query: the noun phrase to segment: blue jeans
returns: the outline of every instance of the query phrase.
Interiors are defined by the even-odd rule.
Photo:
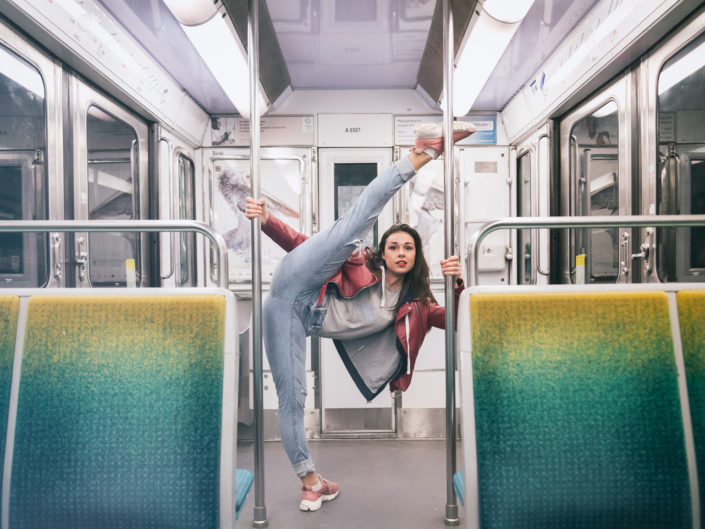
[[[358,198],[352,207],[332,225],[308,239],[285,256],[278,265],[273,275],[270,291],[263,304],[263,326],[265,347],[277,392],[279,404],[278,417],[282,442],[296,474],[301,477],[315,470],[304,429],[304,406],[306,395],[305,360],[306,336],[316,332],[322,324],[325,310],[316,306],[319,291],[329,278],[333,276],[358,247],[360,241],[372,227],[383,208],[396,192],[414,175],[415,171],[408,158],[403,158],[372,181]]]

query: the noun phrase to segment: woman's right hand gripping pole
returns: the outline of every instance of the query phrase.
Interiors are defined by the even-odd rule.
[[[246,197],[246,201],[245,216],[250,219],[254,219],[260,217],[262,225],[266,225],[269,218],[269,212],[268,214],[266,203],[264,199],[255,200],[254,198],[250,197]]]

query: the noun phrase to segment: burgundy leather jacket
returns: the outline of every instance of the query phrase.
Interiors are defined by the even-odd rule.
[[[396,348],[404,357],[399,370],[395,372],[389,381],[391,391],[400,390],[405,391],[410,385],[417,356],[422,343],[430,327],[445,328],[445,308],[433,302],[423,302],[411,295],[397,311],[394,326],[397,338]],[[368,247],[359,252],[355,252],[329,280],[321,288],[317,303],[321,305],[329,288],[336,288],[342,297],[353,297],[362,289],[376,284],[382,281],[366,266],[373,253]],[[274,216],[270,214],[267,223],[262,226],[262,231],[281,247],[288,252],[305,241],[309,237],[298,232]],[[385,387],[369,388],[363,384],[345,349],[345,342],[334,340],[339,353],[359,389],[369,401]],[[458,278],[455,293],[455,314],[457,323],[457,306],[460,293],[464,288],[463,280]]]

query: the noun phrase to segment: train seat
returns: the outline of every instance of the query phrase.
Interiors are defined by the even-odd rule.
[[[464,484],[468,527],[496,528],[691,527],[692,508],[678,380],[667,294],[662,291],[573,291],[558,287],[528,290],[520,287],[485,293],[481,288],[469,289],[463,297],[459,322],[472,322],[468,329],[459,329],[461,378],[464,475],[459,478]]]
[[[231,292],[218,289],[197,289],[200,293],[165,293],[132,288],[132,293],[63,292],[32,295],[29,299],[20,379],[9,495],[9,527],[171,527],[233,527],[237,497],[245,497],[251,481],[245,473],[236,484],[235,460],[236,442],[237,349],[233,327],[235,305]]]
[[[10,397],[12,374],[15,351],[17,327],[19,310],[19,297],[2,295],[0,299],[0,454],[4,455],[6,441],[8,412],[10,401]],[[5,468],[0,464],[0,470]]]
[[[705,397],[705,290],[685,290],[677,293],[677,303],[689,399],[693,430],[696,461],[705,463]],[[701,517],[705,512],[703,508],[705,504],[705,464],[701,463],[698,467],[698,480],[700,484],[700,495]]]

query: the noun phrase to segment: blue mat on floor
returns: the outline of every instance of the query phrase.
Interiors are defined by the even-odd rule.
[[[236,518],[239,518],[239,514],[254,481],[254,476],[251,471],[243,469],[236,469]]]
[[[461,504],[464,505],[464,491],[463,472],[455,472],[453,479],[454,488],[457,496]]]

